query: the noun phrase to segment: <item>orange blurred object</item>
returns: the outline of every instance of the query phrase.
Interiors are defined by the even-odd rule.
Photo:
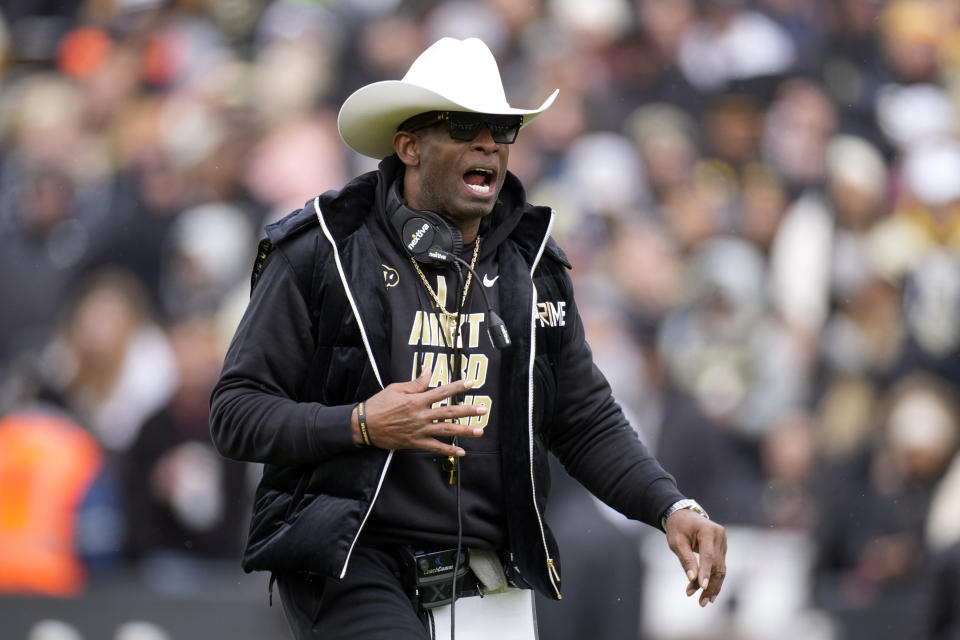
[[[72,596],[80,592],[85,582],[84,568],[76,555],[74,542],[77,517],[82,502],[101,465],[101,450],[96,439],[71,420],[56,415],[24,411],[0,418],[0,593],[35,593],[57,596]]]
[[[73,29],[64,36],[60,43],[58,51],[60,69],[66,74],[75,77],[89,77],[103,65],[112,48],[112,42],[109,36],[102,30],[94,27],[84,26]]]

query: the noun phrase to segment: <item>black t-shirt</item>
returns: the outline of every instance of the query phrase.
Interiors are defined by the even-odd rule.
[[[502,501],[497,402],[500,385],[500,354],[492,345],[486,329],[486,308],[480,287],[485,287],[492,304],[497,305],[499,284],[496,251],[488,253],[474,267],[481,279],[472,278],[460,314],[459,340],[453,341],[457,319],[442,313],[412,264],[389,239],[384,228],[374,230],[391,316],[391,378],[396,381],[414,380],[425,368],[434,371],[429,386],[436,387],[461,377],[474,380],[474,385],[459,402],[486,404],[488,413],[470,418],[469,424],[485,428],[482,438],[460,438],[458,443],[468,454],[457,460],[463,529],[463,545],[496,549],[505,546],[506,531]],[[400,449],[395,455],[363,535],[368,543],[405,543],[425,548],[457,545],[457,487],[450,484],[450,473],[443,468],[446,457],[427,452]],[[446,309],[454,314],[463,294],[455,269],[439,269],[421,265],[421,272]],[[469,263],[473,255],[474,244],[465,248],[461,257]],[[470,273],[463,267],[463,280]]]

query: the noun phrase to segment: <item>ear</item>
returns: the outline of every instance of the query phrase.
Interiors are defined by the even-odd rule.
[[[395,135],[393,141],[394,149],[401,161],[408,167],[418,166],[421,147],[421,139],[414,133],[403,131],[398,131]]]

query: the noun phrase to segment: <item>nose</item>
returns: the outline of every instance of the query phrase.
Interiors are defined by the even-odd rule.
[[[472,144],[475,149],[483,151],[487,153],[494,153],[499,147],[499,143],[495,142],[489,129],[486,125],[481,126],[477,137],[473,140]]]

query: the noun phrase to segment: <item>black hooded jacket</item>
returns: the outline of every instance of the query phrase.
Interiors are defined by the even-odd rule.
[[[386,190],[402,168],[392,156],[375,171],[359,176],[339,192],[327,192],[268,228],[254,269],[252,298],[229,349],[211,401],[211,432],[218,451],[230,458],[266,463],[256,498],[243,565],[247,571],[304,572],[340,577],[347,573],[350,556],[386,475],[394,452],[374,448],[358,448],[351,439],[350,418],[353,406],[390,384],[390,331],[384,281],[370,229],[386,203]],[[543,517],[549,491],[548,448],[571,474],[602,500],[629,517],[657,526],[662,513],[684,495],[640,441],[613,398],[608,384],[593,362],[573,296],[567,259],[549,236],[554,214],[549,208],[528,205],[521,183],[509,173],[484,239],[484,250],[496,250],[500,268],[500,312],[514,344],[502,353],[499,411],[506,417],[500,430],[502,482],[511,577],[553,599],[561,596],[557,545]],[[549,312],[563,304],[563,316]]]

